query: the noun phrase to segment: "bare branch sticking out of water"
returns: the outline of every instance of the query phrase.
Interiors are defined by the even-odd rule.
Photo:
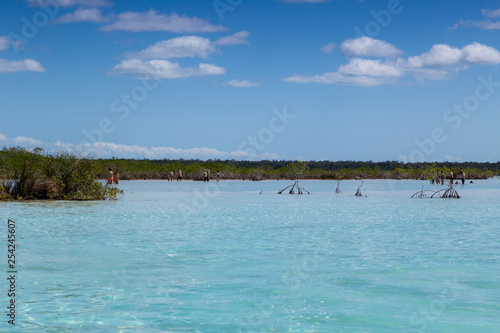
[[[340,185],[340,180],[337,180],[337,187],[335,191],[336,194],[340,194],[343,192],[340,190],[339,183]]]
[[[439,197],[444,198],[448,198],[459,199],[460,197],[457,191],[454,189],[453,184],[454,183],[450,182],[448,189],[446,189],[440,190],[435,192],[431,197],[432,198],[437,194]],[[443,191],[444,191],[443,194],[439,193]]]
[[[291,188],[289,192],[289,194],[295,194],[295,189],[297,189],[297,194],[302,195],[300,194],[304,194],[305,191],[308,195],[309,194],[311,193],[298,185],[299,181],[297,179],[294,184],[287,187],[278,192],[277,193],[277,194],[281,194],[286,190],[289,188]]]
[[[434,193],[431,195],[435,194],[435,191],[429,190],[424,190],[424,186],[422,186],[422,190],[412,195],[411,198],[426,198],[429,196],[424,192],[429,192]]]
[[[360,189],[363,185],[364,181],[363,180],[361,184],[357,189],[357,190],[355,194],[355,196],[360,197],[364,196],[363,195]]]
[[[437,197],[442,198],[452,198],[456,199],[460,198],[460,196],[456,190],[454,189],[453,184],[451,181],[447,189],[443,189],[438,191],[424,190],[422,185],[422,190],[412,195],[411,198],[426,198],[428,197],[425,192],[434,192],[431,196],[431,198]]]

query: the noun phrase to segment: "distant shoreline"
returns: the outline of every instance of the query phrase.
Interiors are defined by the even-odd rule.
[[[275,161],[267,160],[257,161],[211,160],[206,161],[196,160],[144,160],[122,159],[97,159],[96,164],[100,166],[99,179],[107,179],[107,171],[110,167],[114,172],[118,171],[120,180],[149,179],[166,180],[170,178],[176,181],[180,169],[184,180],[193,180],[202,181],[205,177],[204,172],[208,172],[210,180],[216,180],[219,173],[219,179],[258,180],[294,179],[298,178],[305,179],[331,180],[358,179],[430,179],[441,173],[447,180],[453,171],[454,179],[459,179],[462,171],[464,171],[466,179],[486,179],[500,174],[500,162],[494,163],[462,162],[410,163],[402,163],[395,161],[377,162],[335,161]]]
[[[414,180],[429,181],[429,179],[415,178],[343,178],[339,179],[329,178],[321,178],[308,177],[304,178],[300,178],[300,180],[307,180],[330,181],[359,180]],[[262,178],[258,179],[242,178],[218,178],[222,181],[264,181],[268,180],[277,181],[294,181],[296,178],[288,178],[285,177],[281,178]],[[168,178],[135,178],[131,179],[127,178],[125,179],[121,178],[120,181],[169,181]],[[476,180],[484,180],[496,178],[499,176],[492,176],[490,177],[466,178],[465,181]],[[183,178],[182,182],[188,181],[189,182],[204,182],[203,179],[199,179]],[[210,182],[217,182],[217,178],[210,178]],[[454,182],[461,182],[461,178],[454,178]],[[105,181],[107,180],[101,177],[100,181]],[[171,182],[178,182],[175,179]],[[446,182],[449,182],[449,179],[445,179]]]
[[[255,181],[270,180],[352,180],[385,179],[402,180],[406,179],[434,181],[438,178],[448,184],[451,175],[455,181],[461,182],[461,177],[464,171],[466,180],[488,179],[500,174],[500,163],[451,162],[435,163],[402,163],[395,161],[377,162],[333,161],[261,161],[211,160],[206,161],[194,160],[166,160],[94,159],[63,152],[52,154],[45,153],[43,149],[27,150],[23,148],[4,148],[0,152],[0,201],[39,200],[43,199],[88,201],[99,200],[113,200],[118,198],[124,193],[119,188],[105,185],[109,182],[132,180],[168,180],[176,182],[180,177],[182,181],[225,180]]]

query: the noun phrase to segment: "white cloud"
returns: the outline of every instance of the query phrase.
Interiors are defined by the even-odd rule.
[[[104,0],[25,0],[29,5],[33,7],[46,7],[50,6],[59,7],[71,7],[79,5],[84,6],[90,7],[94,7],[111,6],[112,2]]]
[[[204,160],[211,159],[228,159],[251,160],[261,160],[263,159],[276,160],[284,159],[286,157],[272,153],[252,154],[245,151],[236,151],[228,152],[206,147],[185,149],[181,149],[172,147],[148,147],[136,145],[124,145],[106,142],[84,143],[79,144],[65,143],[58,141],[55,143],[49,143],[40,141],[33,138],[19,136],[13,139],[9,139],[0,132],[0,142],[7,147],[20,146],[28,149],[37,147],[41,147],[50,152],[64,151],[74,153],[80,156],[89,156],[95,158],[109,158],[113,157],[122,158],[136,158],[141,159],[145,158],[152,159],[181,159],[200,159]]]
[[[334,42],[330,43],[322,47],[321,50],[322,51],[325,53],[332,53],[333,51],[337,46]]]
[[[228,152],[222,151],[212,148],[203,147],[199,148],[183,149],[168,147],[147,147],[135,145],[131,146],[112,143],[98,142],[91,144],[80,145],[64,144],[58,141],[56,145],[59,149],[63,149],[67,151],[77,151],[84,152],[96,158],[109,158],[113,157],[124,158],[133,158],[162,159],[166,158],[173,159],[203,159],[201,160],[211,159],[279,159],[284,157],[276,154],[269,153],[259,154],[253,154],[243,151],[238,151]]]
[[[246,39],[249,37],[250,33],[246,31],[241,31],[239,32],[238,32],[233,35],[220,38],[214,42],[215,45],[222,46],[234,45],[243,44],[247,44],[250,42]]]
[[[287,82],[298,83],[312,83],[335,84],[345,85],[368,86],[374,86],[391,83],[392,81],[386,78],[367,76],[357,76],[347,75],[337,72],[333,72],[320,75],[311,76],[303,75],[295,75],[290,77],[283,80]]]
[[[450,46],[446,44],[439,44],[432,46],[431,50],[418,56],[409,57],[407,61],[407,65],[412,68],[435,67],[449,66],[456,64],[460,62],[462,52],[458,48]]]
[[[0,51],[3,50],[7,50],[9,48],[10,44],[10,39],[6,36],[0,36]]]
[[[487,17],[491,18],[495,18],[500,17],[500,9],[493,10],[483,9],[482,10],[482,14]]]
[[[150,31],[165,31],[179,33],[208,32],[217,32],[227,30],[222,26],[216,26],[211,24],[207,21],[196,17],[191,18],[177,15],[176,12],[170,15],[166,14],[160,14],[152,9],[148,12],[127,12],[119,14],[117,20],[110,24],[103,26],[100,30],[107,31],[115,31],[120,30],[133,32]]]
[[[373,60],[356,58],[350,60],[348,64],[339,66],[338,72],[342,74],[356,76],[362,76],[385,77],[399,77],[403,75],[403,72],[393,64],[385,64],[380,62],[380,60]]]
[[[230,36],[221,38],[214,42],[213,42],[206,38],[197,36],[186,36],[178,37],[167,40],[161,41],[139,52],[129,52],[124,55],[129,58],[148,59],[167,59],[189,57],[196,57],[207,58],[209,54],[211,54],[217,51],[217,46],[243,44],[248,43],[246,38],[250,34],[246,32],[240,32]]]
[[[103,23],[109,20],[102,16],[100,9],[96,8],[78,8],[74,13],[70,13],[62,16],[56,19],[54,23],[67,23],[84,22]]]
[[[399,55],[403,53],[403,52],[391,44],[381,40],[374,39],[370,37],[365,36],[355,39],[349,39],[345,41],[341,44],[341,50],[344,56],[349,57],[369,56],[378,57],[391,57]]]
[[[494,48],[475,42],[474,43],[467,45],[461,49],[444,44],[438,44],[433,46],[430,51],[418,56],[409,57],[407,61],[407,66],[411,68],[425,68],[448,67],[460,65],[477,64],[487,64],[496,65],[500,63],[500,52]]]
[[[197,76],[222,75],[226,73],[226,69],[210,64],[199,64],[198,67],[189,67],[183,68],[177,63],[166,60],[153,60],[145,61],[137,59],[127,59],[129,60],[124,60],[113,68],[111,72],[120,75],[131,75],[140,78],[156,78],[171,79]]]
[[[496,65],[500,63],[500,52],[494,48],[475,42],[466,46],[462,50],[462,58],[464,62],[471,64],[485,64]]]
[[[339,66],[336,72],[331,72],[319,75],[296,75],[286,78],[284,81],[298,83],[313,83],[340,84],[368,86],[397,83],[399,79],[413,76],[419,80],[441,80],[446,79],[474,64],[493,65],[500,65],[500,52],[489,46],[474,42],[460,49],[446,44],[433,45],[429,51],[417,56],[411,56],[406,59],[399,57],[395,59],[376,60],[357,58],[351,59],[348,64]]]
[[[17,137],[13,139],[13,141],[16,145],[33,146],[35,146],[43,144],[43,142],[32,138],[20,136]]]
[[[197,57],[206,58],[211,54],[217,51],[217,45],[232,45],[245,43],[249,34],[246,32],[240,32],[231,36],[225,37],[213,42],[206,38],[197,36],[184,36],[158,42],[139,52],[130,52],[125,54],[126,60],[122,61],[111,70],[112,73],[120,75],[132,75],[140,78],[151,77],[171,79],[195,76],[222,75],[226,73],[226,69],[210,64],[199,64],[198,67],[190,67],[184,68],[178,63],[163,59],[168,59],[190,57],[192,58]]]
[[[234,87],[254,87],[261,86],[261,84],[256,82],[253,82],[245,80],[232,80],[228,82],[227,85]]]
[[[478,28],[484,30],[496,30],[500,29],[500,21],[498,22],[484,21],[460,20],[459,23],[454,24],[453,26],[449,28],[451,30],[456,29],[460,27],[473,27]]]
[[[452,30],[461,27],[467,27],[465,28],[473,27],[478,28],[484,30],[500,30],[500,21],[492,21],[489,19],[495,19],[500,17],[500,9],[492,10],[482,9],[482,15],[486,17],[486,19],[481,21],[467,20],[460,20],[448,29]]]
[[[31,59],[27,59],[18,61],[11,61],[4,59],[0,59],[0,73],[4,73],[15,72],[25,71],[44,72],[45,68],[41,64],[36,61]]]
[[[186,57],[193,57],[198,56],[206,59],[208,55],[216,51],[216,48],[210,40],[206,38],[195,36],[184,36],[182,37],[178,37],[158,42],[142,51],[127,53],[126,56],[130,58],[151,59],[166,59]]]

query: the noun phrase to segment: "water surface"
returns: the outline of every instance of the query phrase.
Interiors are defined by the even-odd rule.
[[[343,181],[340,185],[343,194],[335,194],[336,181],[305,181],[300,183],[311,195],[276,195],[291,181],[238,181],[210,182],[122,181],[119,186],[127,194],[118,201],[96,202],[32,202],[0,203],[0,216],[5,223],[9,217],[17,223],[18,286],[19,292],[15,330],[3,320],[0,331],[39,332],[421,332],[500,332],[500,179],[490,179],[456,187],[462,199],[410,199],[411,195],[422,188],[437,190],[445,187],[424,181],[366,180],[361,189],[366,198],[353,196],[361,181]]]

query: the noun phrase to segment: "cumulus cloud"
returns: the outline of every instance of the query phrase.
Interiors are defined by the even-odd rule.
[[[139,52],[129,52],[124,55],[129,58],[148,59],[167,59],[189,57],[197,57],[206,58],[217,50],[217,46],[242,44],[249,43],[246,39],[250,33],[244,32],[240,32],[230,36],[221,38],[214,42],[206,38],[197,36],[186,36],[178,37],[167,40],[161,41]]]
[[[406,62],[407,66],[410,68],[426,68],[447,67],[460,65],[477,64],[488,64],[495,65],[500,63],[500,52],[494,48],[475,42],[474,43],[467,45],[461,49],[444,44],[438,44],[433,46],[429,51],[418,56],[409,57]]]
[[[212,64],[207,64],[203,63],[198,65],[198,67],[181,67],[179,63],[172,62],[167,60],[152,60],[146,61],[138,59],[128,59],[123,61],[112,69],[111,72],[118,75],[129,75],[141,78],[158,78],[169,79],[182,78],[196,76],[222,75],[226,73],[225,69]]]
[[[29,6],[36,7],[46,7],[50,6],[59,7],[71,7],[81,5],[81,6],[94,7],[111,6],[112,2],[104,0],[26,0]]]
[[[227,85],[234,87],[254,87],[261,86],[261,83],[253,82],[246,80],[232,80],[228,82]]]
[[[342,74],[354,76],[360,76],[383,77],[399,77],[403,75],[403,71],[393,64],[389,63],[383,63],[379,60],[374,60],[355,58],[356,59],[351,59],[347,65],[343,65],[339,67],[338,72]]]
[[[127,53],[126,56],[130,58],[151,59],[166,59],[188,57],[198,57],[207,58],[208,55],[216,51],[216,47],[209,39],[196,36],[182,36],[158,42],[155,44],[139,52],[135,52]]]
[[[342,52],[344,56],[349,57],[357,57],[361,56],[374,57],[389,57],[396,56],[404,53],[393,45],[381,40],[374,39],[366,36],[355,39],[349,39],[343,42],[340,47]]]
[[[491,20],[500,18],[500,9],[492,10],[486,9],[482,9],[482,14],[486,19],[478,21],[470,20],[458,20],[460,21],[449,28],[450,30],[457,29],[460,27],[470,28],[471,27],[478,28],[484,30],[496,30],[500,29],[500,21]]]
[[[242,31],[230,36],[220,38],[214,42],[206,38],[197,36],[184,36],[158,42],[141,51],[135,52],[129,52],[124,55],[127,59],[123,61],[111,70],[112,73],[120,75],[133,75],[140,78],[145,77],[154,77],[171,79],[184,77],[214,75],[221,75],[226,73],[225,69],[212,64],[200,64],[196,67],[182,68],[179,63],[174,62],[164,59],[169,59],[189,57],[193,58],[195,57],[208,58],[209,55],[217,51],[219,46],[226,46],[247,43],[248,32]]]
[[[0,51],[8,49],[10,45],[10,41],[8,37],[6,36],[0,36]]]
[[[477,64],[488,65],[500,65],[500,52],[492,47],[475,42],[461,48],[453,47],[446,44],[433,45],[429,51],[417,56],[411,56],[405,59],[400,57],[377,60],[358,58],[350,59],[347,64],[339,66],[336,72],[330,72],[319,75],[296,75],[283,79],[288,82],[301,83],[314,83],[337,84],[368,86],[396,83],[402,78],[414,76],[420,80],[443,80],[462,70],[466,69],[471,65]]]
[[[0,59],[0,73],[7,73],[24,71],[43,72],[45,71],[45,68],[38,62],[32,59],[28,59],[17,61],[11,61],[4,59]]]
[[[113,157],[122,158],[134,158],[141,159],[145,158],[152,159],[181,159],[200,159],[204,160],[211,159],[228,159],[251,160],[261,160],[263,159],[276,160],[284,159],[286,157],[272,153],[252,154],[248,152],[235,150],[231,152],[221,151],[214,148],[203,147],[199,148],[182,149],[171,147],[148,147],[136,145],[124,145],[106,142],[84,143],[79,144],[65,143],[58,141],[55,143],[49,143],[27,137],[18,137],[11,140],[0,132],[0,140],[1,144],[8,147],[19,146],[29,149],[37,147],[43,148],[47,151],[63,151],[75,153],[81,156],[90,156],[94,158],[109,158]]]
[[[336,84],[367,86],[373,86],[395,82],[395,78],[401,77],[403,73],[401,70],[392,65],[383,63],[379,60],[374,60],[355,58],[357,59],[351,59],[348,64],[340,66],[337,72],[332,72],[313,76],[295,75],[284,80],[288,82],[301,83],[313,83]]]
[[[96,8],[78,8],[74,13],[70,13],[62,16],[56,19],[54,23],[67,23],[84,22],[103,23],[109,20],[101,14],[100,9]]]
[[[178,14],[174,13],[170,15],[166,14],[159,14],[156,10],[152,9],[147,12],[127,12],[119,14],[116,21],[100,28],[104,31],[118,31],[118,30],[131,32],[154,31],[165,31],[179,33],[208,32],[217,32],[226,30],[226,28],[220,25],[216,26],[211,24],[207,21],[196,17],[191,17],[179,16]]]

